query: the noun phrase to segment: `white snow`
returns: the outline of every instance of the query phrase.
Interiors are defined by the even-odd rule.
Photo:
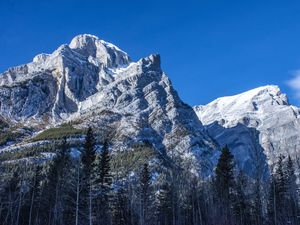
[[[221,146],[228,144],[232,149],[236,157],[241,165],[249,170],[256,170],[252,167],[260,160],[262,163],[267,161],[271,166],[277,159],[280,154],[287,155],[291,155],[292,158],[296,158],[299,154],[300,138],[300,111],[296,106],[291,106],[288,102],[287,96],[281,92],[278,86],[272,85],[267,85],[237,95],[224,97],[219,98],[204,106],[197,106],[193,108],[203,125],[205,125],[208,132]]]

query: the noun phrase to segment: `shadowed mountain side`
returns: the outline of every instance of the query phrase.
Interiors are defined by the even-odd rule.
[[[269,175],[269,171],[266,156],[262,147],[259,142],[259,138],[260,132],[254,128],[250,128],[240,123],[233,127],[229,128],[225,128],[216,122],[205,126],[209,135],[216,140],[217,143],[222,147],[226,145],[228,146],[234,156],[237,166],[242,170],[248,175],[254,178],[258,176],[263,179],[266,179]]]

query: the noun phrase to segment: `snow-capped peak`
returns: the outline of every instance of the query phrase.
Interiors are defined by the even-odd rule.
[[[286,95],[281,92],[279,87],[274,85],[267,85],[236,95],[219,98],[204,106],[198,106],[193,108],[209,134],[215,139],[220,146],[228,145],[239,165],[242,168],[250,174],[255,175],[256,172],[266,175],[268,174],[267,164],[271,167],[277,159],[279,155],[290,155],[294,160],[299,154],[299,150],[300,140],[299,136],[300,130],[300,110],[296,107],[289,104]],[[257,172],[257,167],[261,170]]]
[[[109,67],[121,67],[130,63],[130,59],[127,53],[121,50],[121,49],[114,45],[110,43],[103,40],[101,40],[97,37],[93,35],[87,34],[82,34],[73,38],[69,45],[70,49],[72,49],[87,57],[93,57],[95,58],[102,64]]]
[[[243,93],[231,96],[221,97],[204,106],[198,106],[194,107],[195,110],[200,120],[205,124],[209,124],[217,120],[222,122],[223,125],[227,127],[235,126],[236,124],[245,120],[249,122],[248,118],[254,118],[259,120],[263,117],[269,116],[269,114],[273,112],[271,111],[280,109],[285,106],[289,106],[288,108],[290,108],[288,101],[287,96],[281,92],[279,87],[275,85],[268,85],[253,89]],[[254,126],[258,125],[255,121]]]

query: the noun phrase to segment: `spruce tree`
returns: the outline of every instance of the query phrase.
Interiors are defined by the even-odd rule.
[[[122,187],[120,187],[114,192],[112,204],[112,225],[131,225],[131,215],[130,202],[128,198],[128,191]]]
[[[58,224],[63,223],[64,219],[65,211],[65,206],[67,201],[68,181],[66,178],[69,173],[71,162],[71,160],[66,138],[64,138],[62,142],[58,147],[56,151],[56,155],[50,164],[47,174],[46,182],[44,183],[42,196],[43,194],[46,204],[41,204],[39,211],[40,216],[42,220],[41,222],[47,224]]]
[[[254,185],[254,190],[252,202],[253,202],[252,207],[252,218],[253,222],[255,225],[259,225],[263,223],[262,205],[261,185],[261,183],[259,177],[256,177]]]
[[[28,219],[28,225],[33,225],[37,215],[38,202],[41,200],[41,186],[40,182],[42,181],[42,167],[39,165],[37,165],[34,169],[34,174],[32,178],[29,183],[29,201],[28,214],[29,212]]]
[[[159,191],[156,197],[156,212],[157,220],[160,225],[168,225],[173,223],[172,195],[172,192],[170,184],[166,181],[164,181],[164,182],[160,187]]]
[[[82,177],[81,188],[81,210],[80,210],[82,215],[83,213],[83,217],[82,219],[84,224],[87,224],[92,225],[93,223],[93,207],[92,202],[93,204],[92,183],[92,177],[94,161],[96,156],[95,142],[95,138],[91,127],[89,127],[86,136],[83,151],[81,154]]]
[[[146,162],[143,166],[140,176],[140,202],[141,206],[140,215],[140,224],[143,225],[147,225],[149,221],[148,220],[150,205],[150,195],[151,191],[150,188],[151,182],[151,178],[149,170],[148,165]]]
[[[222,150],[222,152],[218,161],[215,171],[215,179],[214,183],[219,211],[219,213],[225,224],[229,224],[232,219],[231,217],[232,211],[232,201],[234,182],[234,158],[229,149],[226,145]]]
[[[271,174],[268,191],[268,195],[267,210],[267,221],[268,225],[272,225],[277,223],[277,215],[276,198],[276,193],[275,176],[272,174]]]
[[[85,178],[87,182],[88,182],[91,176],[92,172],[93,165],[96,155],[95,143],[95,139],[92,128],[90,126],[87,131],[87,133],[85,139],[83,152],[81,154],[81,160],[83,175]]]
[[[92,183],[93,187],[93,191],[97,201],[96,202],[97,207],[96,207],[98,212],[96,216],[96,220],[101,224],[107,224],[110,220],[110,215],[109,211],[110,203],[110,195],[112,180],[110,169],[110,159],[109,146],[107,141],[105,141],[102,147],[100,155],[98,153],[94,162],[93,173],[93,178]]]
[[[286,216],[287,216],[285,211],[287,187],[287,183],[284,168],[284,156],[280,154],[277,161],[275,167],[275,171],[273,175],[272,173],[269,191],[268,212],[268,219],[270,224],[284,224],[286,221]]]
[[[285,198],[286,202],[285,208],[287,212],[287,216],[290,223],[295,224],[298,222],[300,222],[297,216],[299,210],[298,207],[298,200],[297,191],[298,187],[297,187],[295,171],[294,169],[293,162],[290,156],[288,156],[288,160],[286,164],[285,173],[286,179],[285,177],[286,183],[286,194]]]
[[[286,201],[285,200],[287,188],[286,190],[286,178],[284,170],[284,156],[282,155],[280,155],[277,162],[276,166],[275,175],[274,173],[275,179],[275,184],[274,190],[275,198],[275,206],[277,221],[275,221],[279,223],[284,223],[286,220],[285,209],[285,205]]]
[[[247,187],[247,182],[245,174],[241,171],[240,171],[237,177],[234,188],[233,204],[234,212],[236,219],[236,223],[242,225],[250,224],[249,223],[249,207],[245,191]]]

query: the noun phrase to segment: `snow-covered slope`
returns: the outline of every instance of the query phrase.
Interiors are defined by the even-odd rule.
[[[206,127],[210,135],[218,141],[220,145],[228,144],[232,149],[240,165],[250,171],[256,171],[255,167],[259,166],[261,171],[267,174],[267,163],[272,166],[279,154],[290,155],[295,159],[299,155],[300,137],[300,110],[296,107],[289,104],[286,95],[281,92],[278,86],[269,85],[257,88],[237,95],[219,98],[204,106],[196,106],[194,109],[200,120]],[[264,158],[268,159],[266,164]]]
[[[191,107],[181,101],[167,76],[161,69],[159,55],[151,55],[136,62],[132,62],[127,54],[119,48],[92,35],[79,35],[74,38],[69,45],[63,45],[51,54],[41,54],[35,57],[32,63],[12,68],[0,75],[0,115],[13,123],[19,123],[37,128],[51,127],[61,123],[70,122],[78,127],[93,126],[97,132],[104,136],[109,136],[112,142],[114,150],[124,150],[136,143],[149,142],[163,155],[168,158],[179,157],[191,167],[190,169],[205,175],[210,173],[214,165],[217,146],[203,130],[202,125]]]

